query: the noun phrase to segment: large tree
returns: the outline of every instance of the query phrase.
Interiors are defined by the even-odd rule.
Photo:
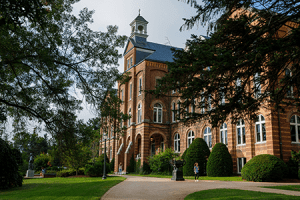
[[[161,81],[161,85],[153,93],[157,95],[169,95],[171,90],[179,90],[178,96],[183,100],[181,112],[185,115],[190,115],[189,118],[181,118],[185,121],[193,119],[210,119],[213,126],[217,126],[229,116],[235,121],[246,114],[255,119],[255,113],[260,106],[274,106],[279,109],[284,104],[294,104],[299,105],[298,95],[300,86],[299,60],[300,54],[300,29],[299,25],[300,9],[300,1],[264,0],[227,1],[223,0],[204,0],[200,5],[194,0],[186,1],[197,9],[197,15],[189,19],[184,19],[185,23],[180,29],[191,29],[195,24],[208,25],[209,38],[193,36],[187,41],[185,50],[176,50],[174,56],[174,62],[168,64],[169,72]],[[191,113],[186,113],[186,107],[191,105],[197,107],[199,112]]]
[[[29,119],[44,123],[48,132],[58,139],[66,138],[65,136],[74,134],[71,130],[76,126],[76,111],[81,109],[81,102],[77,97],[79,92],[83,95],[86,102],[97,107],[103,99],[106,89],[112,87],[118,74],[117,66],[118,60],[121,56],[116,48],[123,46],[126,36],[117,36],[117,26],[107,26],[107,32],[93,31],[88,26],[92,21],[93,10],[82,9],[77,17],[72,14],[72,4],[79,0],[2,0],[0,6],[0,113],[0,120],[6,120],[8,115],[21,122]]]

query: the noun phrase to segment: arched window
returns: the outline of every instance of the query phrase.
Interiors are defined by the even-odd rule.
[[[293,96],[293,87],[292,85],[288,83],[287,86],[286,91],[286,95],[289,97]],[[292,73],[290,69],[286,69],[285,72],[285,78],[289,80],[288,81],[289,83],[292,75]]]
[[[227,125],[228,124],[224,123],[220,126],[220,142],[226,145],[227,145]]]
[[[142,108],[141,104],[138,104],[138,123],[141,123],[142,121],[142,113],[141,106]]]
[[[188,132],[187,143],[187,148],[189,148],[190,144],[194,141],[195,135],[194,137],[194,133],[192,130]]]
[[[256,133],[256,142],[265,142],[266,140],[266,132],[265,123],[265,119],[263,115],[258,115],[257,118],[255,125],[256,123],[256,129],[255,127]]]
[[[206,142],[209,148],[213,147],[212,146],[212,141],[211,128],[210,127],[206,127],[204,131],[204,139]]]
[[[174,137],[174,151],[176,152],[180,152],[180,136],[177,132]]]
[[[175,111],[176,107],[174,102],[172,105],[172,122],[175,122],[176,120],[176,109]]]
[[[257,98],[260,96],[261,92],[261,87],[260,76],[258,72],[256,74],[255,72],[254,79],[254,97]]]
[[[128,122],[128,126],[132,125],[131,124],[131,108],[129,108],[128,116],[129,114],[128,118],[129,116]]]
[[[161,104],[157,103],[154,105],[154,122],[158,123],[162,123],[162,108]]]
[[[243,119],[239,119],[236,126],[237,134],[237,144],[239,145],[246,144],[245,133],[245,124]]]
[[[298,142],[299,144],[300,140],[300,117],[296,115],[293,115],[290,121],[290,125],[291,137],[291,141],[294,142]]]

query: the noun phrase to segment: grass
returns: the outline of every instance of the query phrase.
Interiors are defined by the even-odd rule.
[[[285,199],[289,200],[298,199],[300,198],[297,196],[284,195],[282,194],[268,193],[252,191],[241,190],[235,189],[214,189],[210,190],[205,190],[197,192],[190,194],[185,197],[185,200],[204,199],[224,200],[237,199],[242,199],[240,200],[247,199],[275,199],[280,199],[285,200]]]
[[[229,181],[245,181],[241,179],[243,178],[239,176],[225,177],[213,177],[201,176],[200,175],[199,180],[212,180]],[[153,174],[145,175],[133,174],[129,174],[127,175],[136,176],[150,177],[165,178],[172,178],[172,175],[159,175]],[[184,176],[184,178],[190,180],[194,180],[194,176]]]
[[[106,180],[102,180],[102,177],[93,177],[71,178],[63,178],[59,177],[55,178],[25,179],[22,187],[18,187],[3,191],[0,191],[0,199],[41,199],[45,200],[50,199],[99,199],[112,187],[117,184],[121,182],[126,179],[123,177],[109,177],[108,176]]]
[[[286,185],[284,186],[264,186],[264,188],[271,188],[276,189],[289,190],[296,191],[300,191],[300,185]]]

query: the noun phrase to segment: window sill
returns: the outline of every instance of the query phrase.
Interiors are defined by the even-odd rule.
[[[261,144],[266,144],[266,141],[262,141],[264,142],[256,142],[255,145],[258,144],[258,145]]]
[[[291,141],[293,142],[290,143],[295,144],[296,144],[300,145],[300,142]]]
[[[242,144],[238,144],[235,146],[246,146],[246,143]]]

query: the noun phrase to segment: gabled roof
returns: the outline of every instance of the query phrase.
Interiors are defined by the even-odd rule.
[[[170,48],[174,48],[178,50],[182,48],[179,48],[166,45],[149,42],[140,40],[136,40],[139,38],[133,39],[134,38],[129,38],[125,50],[126,51],[127,47],[130,41],[133,45],[133,47],[135,47],[147,50],[151,50],[154,52],[149,55],[148,55],[144,58],[138,63],[136,65],[140,63],[145,60],[161,62],[173,62],[173,53]],[[125,56],[128,51],[127,52],[124,52],[124,54]]]

